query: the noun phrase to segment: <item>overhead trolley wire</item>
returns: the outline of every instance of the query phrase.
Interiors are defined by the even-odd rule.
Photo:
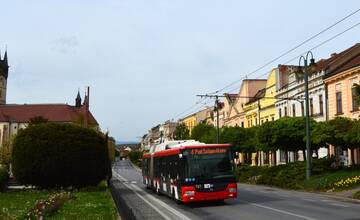
[[[309,38],[305,40],[299,44],[295,46],[283,53],[271,60],[262,65],[253,71],[249,73],[244,75],[241,79],[236,80],[220,89],[215,91],[207,94],[215,94],[225,90],[226,89],[237,83],[241,81],[245,78],[255,73],[269,65],[274,62],[278,60],[288,54],[297,49],[303,45],[314,39],[320,35],[334,27],[340,23],[344,21],[354,15],[360,11],[360,8],[352,12],[346,16],[337,21],[331,25],[322,30]]]

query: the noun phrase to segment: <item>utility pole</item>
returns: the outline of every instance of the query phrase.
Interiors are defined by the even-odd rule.
[[[216,125],[217,132],[216,141],[219,145],[220,141],[220,139],[219,124],[219,97],[223,97],[224,96],[214,95],[209,95],[205,94],[207,95],[196,95],[200,97],[215,98],[215,107],[214,107],[216,111],[216,116],[217,120]]]
[[[312,169],[312,156],[311,143],[310,124],[309,103],[309,86],[308,84],[309,72],[308,68],[310,67],[311,68],[316,67],[316,64],[311,51],[308,51],[306,55],[307,56],[301,56],[299,59],[299,66],[301,69],[301,61],[305,62],[304,63],[304,72],[303,70],[304,78],[305,95],[306,119],[306,179],[309,179],[311,175]],[[310,60],[310,64],[308,64],[309,58],[311,58]]]

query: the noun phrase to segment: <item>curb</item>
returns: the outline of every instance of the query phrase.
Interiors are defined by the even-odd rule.
[[[288,191],[298,192],[309,193],[323,196],[329,198],[335,199],[339,201],[349,202],[352,203],[360,204],[360,200],[347,197],[338,196],[334,195],[330,195],[324,192],[305,191],[301,190],[294,190],[286,189],[275,187],[264,185],[249,184],[247,183],[238,182],[239,184],[250,185],[248,186],[258,187],[256,186],[261,187],[261,186],[264,187],[271,188],[279,190]]]
[[[129,160],[129,161],[133,168],[140,172],[142,172],[142,171],[139,167],[134,164]]]
[[[317,192],[314,193],[317,194],[325,196],[329,198],[332,198],[338,200],[349,202],[353,203],[357,203],[360,204],[360,200],[347,197],[338,196],[334,195],[330,195],[325,193]]]

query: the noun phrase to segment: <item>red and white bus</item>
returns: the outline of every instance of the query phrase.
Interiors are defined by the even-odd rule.
[[[142,171],[144,184],[158,193],[167,195],[175,199],[176,201],[185,203],[199,201],[208,201],[215,200],[219,201],[237,197],[237,189],[236,178],[234,174],[233,158],[231,150],[231,145],[227,144],[206,144],[194,141],[170,141],[154,146],[150,153],[143,155]]]

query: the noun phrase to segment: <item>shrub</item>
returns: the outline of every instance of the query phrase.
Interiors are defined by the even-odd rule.
[[[304,188],[304,181],[306,178],[305,172],[306,170],[306,162],[302,161],[291,163],[271,167],[262,170],[257,181],[258,184],[262,184],[284,188],[293,189],[300,189]],[[313,165],[312,174],[314,175],[318,175],[327,173],[331,171],[330,165],[334,159],[318,159],[313,161]]]
[[[9,175],[6,169],[1,167],[0,168],[0,192],[4,190],[5,190],[7,182],[8,182],[9,176]]]
[[[21,184],[40,186],[40,187],[73,186],[77,187],[89,185],[96,185],[102,180],[111,175],[111,171],[107,148],[107,144],[105,138],[96,131],[71,124],[43,123],[31,126],[19,132],[14,141],[13,150],[13,171],[16,178]]]
[[[296,163],[292,163],[281,165],[270,167],[264,171],[258,180],[257,183],[262,184],[280,187],[282,188],[297,189],[302,188],[301,184],[305,178],[305,167],[303,162],[294,162]]]
[[[128,156],[132,163],[133,163],[139,167],[141,167],[141,161],[143,154],[143,152],[141,151],[132,151],[128,153]]]
[[[268,169],[268,167],[254,166],[246,165],[242,165],[236,168],[236,174],[238,178],[239,182],[250,183],[254,183],[254,179],[255,180],[263,173],[265,169]]]
[[[360,201],[360,191],[359,191],[357,192],[353,195],[354,200],[355,199],[359,199]]]

